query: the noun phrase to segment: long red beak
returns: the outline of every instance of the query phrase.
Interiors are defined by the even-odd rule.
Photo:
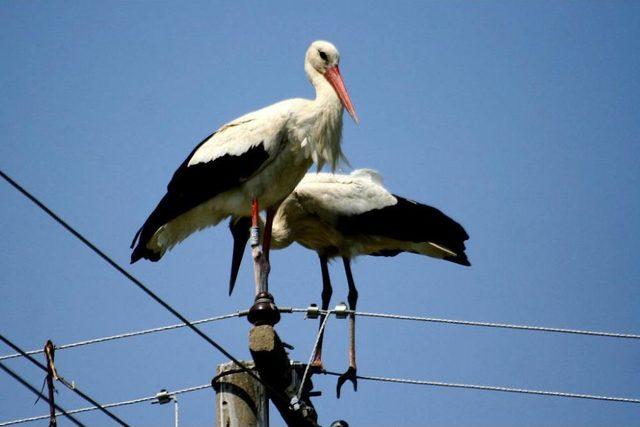
[[[346,88],[338,67],[337,65],[330,68],[325,71],[324,76],[334,89],[342,103],[344,107],[352,118],[356,124],[359,124],[359,119],[355,111],[355,109]]]

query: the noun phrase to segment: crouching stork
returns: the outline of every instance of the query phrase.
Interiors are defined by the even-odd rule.
[[[342,257],[349,290],[348,301],[350,310],[355,311],[358,294],[351,270],[351,259],[358,255],[393,256],[406,252],[429,256],[465,266],[471,266],[464,249],[469,236],[461,225],[435,208],[390,193],[383,187],[380,175],[369,169],[359,169],[348,175],[323,173],[306,175],[291,194],[282,203],[273,221],[271,243],[273,249],[282,249],[294,242],[314,251],[319,255],[323,283],[322,298],[322,310],[328,309],[332,291],[328,268],[329,259]],[[235,240],[230,285],[232,291],[248,236],[245,224],[240,220],[231,220],[230,227]],[[349,369],[338,378],[337,395],[345,381],[350,380],[357,391],[355,344],[355,315],[351,314],[349,318]],[[315,369],[322,371],[322,335],[312,364]],[[324,316],[319,319],[322,325]]]

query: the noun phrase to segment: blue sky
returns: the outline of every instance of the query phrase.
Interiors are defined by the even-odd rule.
[[[358,127],[345,117],[344,150],[353,166],[378,169],[391,191],[438,207],[467,227],[471,269],[408,254],[389,259],[361,258],[354,265],[360,310],[636,333],[640,332],[640,266],[636,259],[640,244],[640,5],[635,2],[248,2],[3,2],[0,6],[0,165],[118,261],[128,263],[130,239],[160,197],[173,171],[201,138],[236,116],[286,98],[314,96],[302,69],[304,51],[314,39],[329,39],[341,50],[341,69],[362,123]],[[635,397],[640,397],[640,344],[634,341],[363,319],[358,321],[359,370],[362,374]],[[4,333],[26,349],[40,348],[49,337],[58,344],[173,323],[174,319],[8,186],[0,184],[0,324]],[[334,398],[335,377],[319,377],[314,382],[323,395],[314,400],[323,425],[342,417],[356,426],[478,425],[485,426],[637,425],[640,419],[637,405],[362,382],[357,393],[346,389],[341,400]],[[209,382],[223,357],[189,331],[182,330],[57,353],[59,371],[101,402],[113,402]],[[194,235],[157,264],[140,262],[129,269],[192,320],[248,308],[253,288],[250,263],[244,265],[233,297],[226,297],[231,242],[225,225]],[[299,247],[273,253],[271,287],[280,305],[301,307],[320,300],[321,282],[317,256]],[[47,407],[3,374],[0,378],[0,420],[47,413]],[[277,328],[284,339],[295,346],[292,358],[307,360],[318,324],[287,314]],[[202,327],[236,356],[247,359],[248,322],[235,319]],[[213,392],[205,391],[181,397],[181,424],[187,427],[214,424]],[[339,371],[347,367],[347,322],[330,321],[324,351],[327,368]],[[117,414],[135,425],[172,426],[172,408],[143,404],[120,409]],[[346,299],[346,283],[340,263],[333,263],[334,304]],[[43,376],[24,361],[14,359],[9,365],[37,385]],[[68,409],[86,405],[63,389],[58,401]],[[109,425],[109,419],[98,413],[81,417],[90,425]]]

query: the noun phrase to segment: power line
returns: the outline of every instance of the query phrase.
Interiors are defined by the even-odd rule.
[[[102,405],[70,383],[61,377],[55,378],[68,388],[93,405],[100,409],[103,413],[111,418],[123,427],[129,427],[129,425],[111,412],[105,409]],[[36,366],[48,374],[49,372],[46,366],[29,355],[28,355],[20,348],[1,334],[0,335],[0,340],[21,354]]]
[[[34,387],[21,377],[10,369],[0,362],[0,369],[4,370],[8,374],[40,398],[49,403],[49,398],[45,396]],[[54,403],[55,408],[60,412],[56,415],[62,415],[66,416],[76,425],[80,427],[85,427],[85,425],[83,424],[61,407],[58,404]],[[45,418],[49,418],[51,416],[48,414],[39,419]]]
[[[299,401],[301,398],[307,376],[313,359],[316,354],[318,345],[321,338],[326,325],[330,317],[329,315],[325,315],[325,317],[322,322],[318,331],[307,365],[305,367],[301,382],[298,390],[297,397]]]
[[[103,405],[104,408],[112,408],[131,405],[149,401],[157,401],[157,395],[145,397],[107,404]],[[0,427],[35,421],[49,418],[49,415],[42,415],[26,418],[13,420],[0,423]],[[211,383],[177,390],[166,393],[171,396],[197,391],[211,387]],[[73,414],[94,411],[100,408],[93,406],[91,407],[87,407],[66,411],[66,414]]]
[[[349,314],[355,314],[355,316],[415,321],[473,326],[510,329],[545,332],[585,335],[629,339],[640,339],[640,335],[612,332],[606,332],[586,330],[572,329],[511,324],[473,321],[459,320],[429,317],[414,316],[378,313],[352,311],[347,309],[344,313]],[[310,309],[292,308],[290,312],[306,313]],[[323,310],[315,310],[323,314],[327,312]]]
[[[568,398],[587,399],[591,400],[606,401],[640,404],[640,399],[619,397],[602,396],[596,395],[572,393],[515,388],[496,386],[491,386],[468,384],[433,381],[426,381],[397,378],[357,375],[358,379],[383,382],[433,386],[481,390],[488,391],[528,394],[550,396]],[[336,372],[324,371],[325,375],[339,376],[342,374]]]
[[[185,317],[151,290],[138,279],[131,274],[100,249],[81,234],[45,205],[38,199],[0,169],[0,176],[52,218],[100,257],[168,311],[176,317],[203,339],[229,359],[245,370],[251,376],[262,384],[269,390],[273,392],[273,397],[283,399],[288,402],[288,400],[262,379],[233,356],[225,349],[194,325]]]
[[[532,331],[587,335],[628,339],[639,339],[640,335],[632,334],[583,330],[510,324],[472,321],[404,315],[365,312],[353,312],[349,310],[343,311],[346,314],[355,313],[357,316],[438,323],[497,328],[501,328]],[[56,345],[56,350],[61,350],[132,337],[182,328],[189,325],[181,323],[154,328],[86,340],[68,344]],[[246,315],[248,311],[244,310],[233,313],[191,321],[192,326]],[[278,309],[282,313],[308,313],[310,309],[283,307]],[[23,356],[19,353],[0,356],[0,361]],[[320,310],[314,307],[314,312],[318,314],[336,313],[332,310]],[[43,348],[24,352],[30,355],[44,353]]]
[[[73,343],[55,346],[55,350],[62,350],[115,340],[139,336],[159,332],[182,328],[187,326],[185,323],[171,325],[120,334],[81,341]],[[235,313],[202,319],[190,322],[194,325],[202,324],[235,317],[245,316],[247,311],[239,311]],[[23,355],[19,353],[15,353],[2,356],[0,356],[0,361],[20,357]],[[43,353],[44,349],[38,349],[24,352],[29,355],[33,355]]]
[[[182,315],[153,292],[139,280],[132,275],[92,243],[6,174],[0,169],[0,175],[10,184],[40,208],[104,260],[181,321],[188,327],[228,358],[238,365],[267,388],[271,390],[273,389],[218,344],[191,323]],[[640,335],[557,328],[469,321],[413,316],[408,316],[380,313],[352,312],[348,310],[347,313],[352,313],[358,316],[383,318],[475,326],[561,333],[633,339],[640,339]],[[357,377],[366,380],[395,382],[464,388],[468,388],[519,393],[536,394],[589,399],[618,401],[623,402],[640,403],[640,400],[600,396],[553,392],[463,384],[417,381],[378,377],[366,377]],[[306,312],[306,309],[292,309],[291,312]],[[23,353],[24,356],[31,357]]]

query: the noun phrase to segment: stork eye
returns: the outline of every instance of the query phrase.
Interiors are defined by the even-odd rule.
[[[327,60],[328,62],[328,57],[326,53],[322,51],[319,50],[318,52],[322,60],[326,62]]]

